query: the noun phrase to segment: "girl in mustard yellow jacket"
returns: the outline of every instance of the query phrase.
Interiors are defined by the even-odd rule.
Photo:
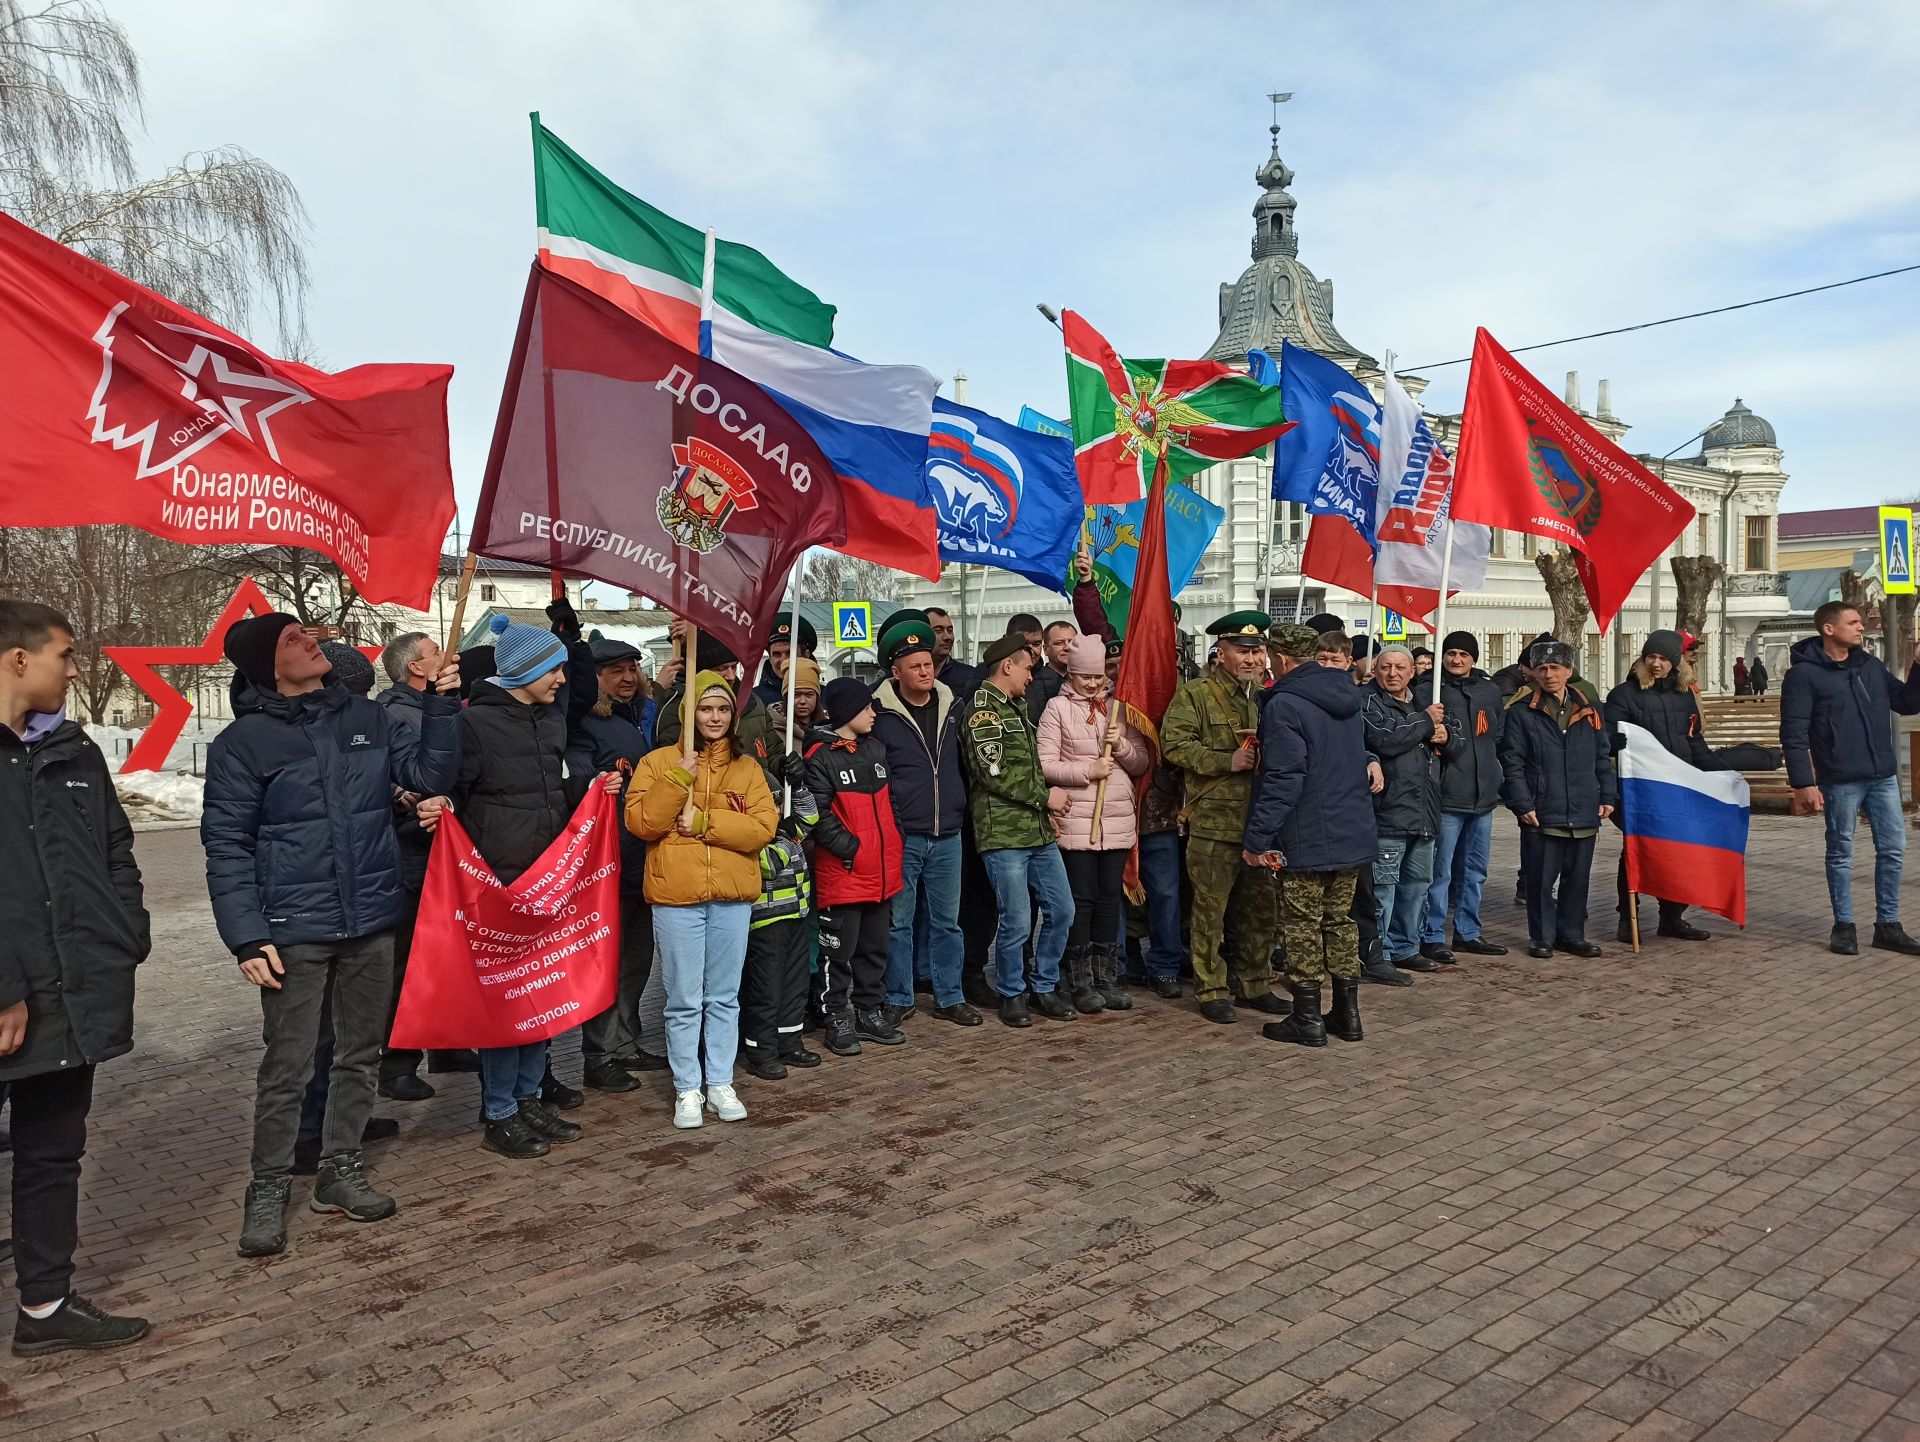
[[[725,1121],[741,1121],[747,1114],[732,1085],[739,1033],[739,992],[752,905],[762,888],[758,855],[774,836],[779,812],[758,760],[739,753],[734,741],[736,705],[732,687],[718,672],[702,670],[696,678],[695,753],[665,746],[643,758],[627,789],[626,822],[630,831],[648,842],[645,876],[666,992],[665,1031],[676,1096],[675,1127],[700,1127],[705,1106]]]

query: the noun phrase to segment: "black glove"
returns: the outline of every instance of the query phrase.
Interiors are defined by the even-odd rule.
[[[804,758],[796,752],[788,752],[785,757],[780,768],[781,777],[786,784],[796,790],[804,788],[806,784],[806,770]]]
[[[554,598],[544,609],[550,621],[553,634],[570,643],[579,641],[581,634],[580,621],[570,601],[565,596]]]

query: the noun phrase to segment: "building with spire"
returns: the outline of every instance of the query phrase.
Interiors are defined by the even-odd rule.
[[[1610,687],[1629,670],[1648,631],[1673,627],[1675,588],[1667,557],[1711,555],[1726,567],[1708,606],[1706,689],[1730,691],[1733,656],[1763,654],[1774,676],[1783,674],[1791,631],[1787,580],[1779,569],[1777,527],[1780,496],[1788,478],[1773,427],[1738,399],[1723,417],[1702,428],[1698,453],[1682,459],[1638,457],[1696,508],[1697,518],[1634,589],[1605,639],[1591,623],[1577,644],[1585,677]],[[1237,280],[1219,285],[1217,332],[1204,357],[1238,366],[1254,348],[1279,358],[1284,341],[1334,360],[1379,394],[1384,376],[1380,362],[1344,337],[1335,325],[1332,281],[1320,279],[1300,260],[1292,170],[1279,155],[1277,114],[1268,156],[1255,172],[1251,262]],[[1351,631],[1376,629],[1365,597],[1300,575],[1308,521],[1301,506],[1268,501],[1271,462],[1243,459],[1211,468],[1188,483],[1228,514],[1180,603],[1194,621],[1248,605],[1287,619],[1327,610],[1346,619]],[[1470,630],[1480,638],[1482,666],[1491,672],[1516,660],[1529,640],[1553,626],[1551,606],[1534,560],[1542,542],[1529,534],[1495,532],[1486,587],[1448,602],[1447,628]],[[974,658],[1016,612],[1071,619],[1067,599],[1004,571],[957,565],[939,583],[913,582],[908,603],[941,605],[957,618],[963,656]],[[1578,372],[1567,373],[1565,401],[1598,430],[1623,447],[1630,425],[1614,412],[1611,382],[1600,380],[1593,410],[1585,409]],[[1428,416],[1442,444],[1456,446],[1460,417]],[[1400,383],[1417,399],[1428,384],[1422,376],[1399,374]]]

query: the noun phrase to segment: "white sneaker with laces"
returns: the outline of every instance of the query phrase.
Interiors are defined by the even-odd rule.
[[[681,1129],[693,1129],[703,1126],[702,1093],[696,1089],[677,1093],[673,1119],[674,1127]]]
[[[723,1122],[734,1122],[746,1119],[748,1112],[731,1085],[709,1086],[706,1093],[706,1104]]]

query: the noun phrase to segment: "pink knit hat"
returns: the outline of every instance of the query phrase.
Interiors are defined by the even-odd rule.
[[[1080,634],[1069,645],[1067,655],[1067,670],[1071,674],[1105,675],[1105,643],[1096,635]]]

